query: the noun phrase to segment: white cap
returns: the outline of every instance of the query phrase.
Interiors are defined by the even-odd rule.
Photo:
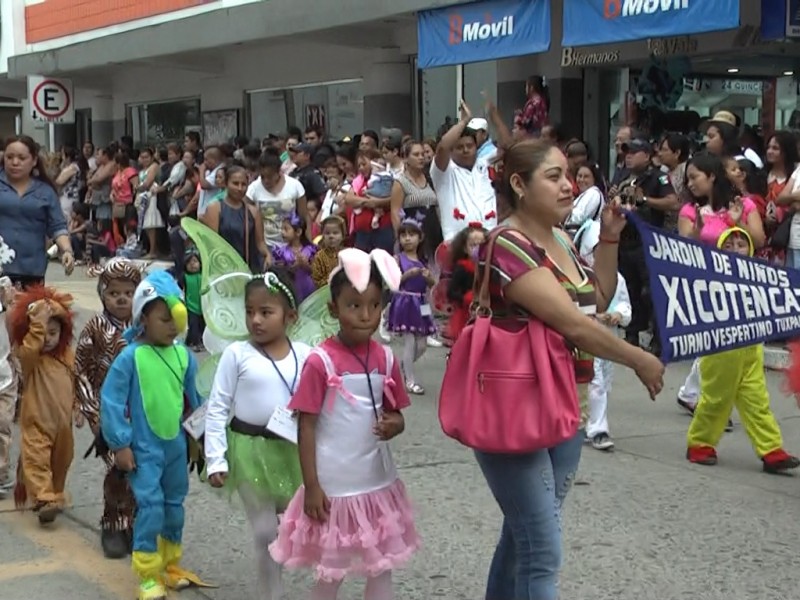
[[[477,131],[481,130],[488,131],[488,123],[486,119],[482,118],[473,118],[467,123],[467,128],[472,130]]]

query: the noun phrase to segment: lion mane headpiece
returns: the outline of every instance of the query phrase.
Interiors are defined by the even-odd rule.
[[[59,320],[62,325],[62,332],[58,344],[51,354],[61,357],[73,341],[75,316],[71,309],[73,299],[70,294],[58,292],[55,288],[38,285],[31,287],[17,294],[12,305],[9,310],[8,321],[8,327],[10,342],[15,346],[21,346],[23,341],[29,330],[29,312],[39,303],[43,302],[49,305],[52,317]]]

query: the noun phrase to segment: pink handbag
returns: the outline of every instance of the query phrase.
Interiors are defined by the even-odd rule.
[[[476,277],[474,294],[477,301],[473,308],[474,319],[461,333],[453,347],[446,367],[439,398],[439,418],[444,433],[471,448],[490,453],[526,453],[555,446],[574,436],[581,423],[573,354],[562,335],[535,318],[493,318],[490,303],[489,283],[491,261],[497,235],[507,228],[497,228],[489,237],[484,267],[480,278]]]

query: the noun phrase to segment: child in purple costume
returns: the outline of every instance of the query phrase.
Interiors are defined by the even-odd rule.
[[[424,394],[424,389],[415,381],[413,365],[424,353],[427,346],[427,337],[434,334],[436,330],[428,297],[428,289],[434,285],[435,281],[419,253],[419,249],[423,236],[420,223],[413,219],[404,219],[398,229],[398,239],[401,250],[397,257],[402,275],[400,290],[393,293],[388,316],[388,331],[403,335],[404,344],[403,357],[401,362],[407,388],[410,393],[419,395]]]
[[[282,224],[282,236],[285,243],[273,249],[273,257],[275,266],[287,269],[292,279],[298,305],[307,297],[315,291],[316,287],[311,276],[311,263],[317,249],[307,238],[305,230],[305,222],[293,212]]]

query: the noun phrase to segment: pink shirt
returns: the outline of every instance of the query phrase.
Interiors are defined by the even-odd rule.
[[[289,409],[312,414],[319,414],[328,395],[328,380],[325,367],[321,358],[312,352],[309,356],[304,365],[298,386],[288,406]],[[319,346],[331,357],[337,375],[364,373],[364,366],[337,337],[330,337]],[[387,373],[386,357],[382,344],[370,339],[369,345],[351,349],[364,362],[367,357],[367,349],[369,346],[369,362],[367,366],[370,372]],[[391,377],[396,383],[394,390],[394,403],[387,397],[383,397],[384,406],[390,410],[401,410],[410,406],[410,400],[404,385],[399,366],[399,361],[394,360]],[[376,388],[375,393],[382,392]]]
[[[131,167],[127,167],[122,171],[118,171],[114,176],[112,180],[112,189],[114,193],[116,202],[120,204],[131,204],[133,200],[133,190],[129,180],[134,177],[138,177],[137,171]]]
[[[715,213],[703,214],[703,227],[700,233],[700,242],[716,247],[719,236],[731,227],[727,221],[727,210],[723,209]],[[681,209],[679,213],[679,217],[688,219],[691,223],[695,223],[697,212],[697,206],[691,203],[686,203]],[[747,223],[749,217],[752,212],[757,210],[757,206],[749,197],[745,197],[742,201],[743,207],[743,213],[740,222],[743,224]]]

